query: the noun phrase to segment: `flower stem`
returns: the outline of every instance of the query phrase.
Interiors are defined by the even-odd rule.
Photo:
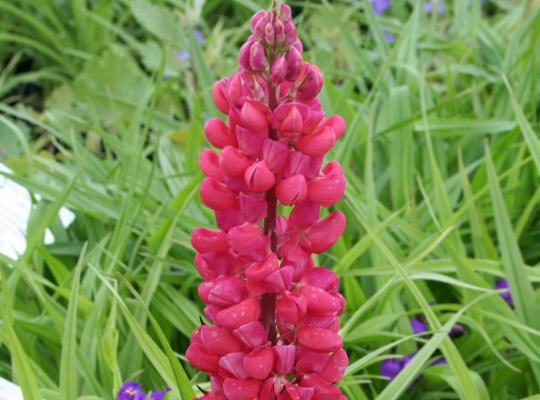
[[[269,341],[273,346],[277,341],[277,330],[275,316],[275,312],[276,294],[266,293],[262,296],[261,303],[261,316],[263,325],[267,332]],[[271,251],[276,253],[277,247],[277,239],[275,230],[277,213],[277,198],[273,188],[266,193],[267,215],[264,221],[264,234],[270,237]],[[269,109],[273,112],[277,106],[276,93],[277,88],[271,83],[269,77],[267,80],[269,91]],[[269,130],[269,139],[277,139],[277,132],[270,125]],[[273,60],[269,61],[271,65]]]

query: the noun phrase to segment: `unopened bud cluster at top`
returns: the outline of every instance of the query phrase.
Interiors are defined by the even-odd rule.
[[[259,11],[251,21],[251,35],[239,52],[237,73],[214,84],[212,93],[217,107],[227,118],[227,124],[217,118],[210,119],[205,126],[205,137],[220,153],[205,148],[200,157],[200,166],[205,176],[200,188],[202,203],[214,211],[219,230],[200,228],[193,230],[191,241],[196,251],[195,265],[203,280],[198,289],[199,295],[206,306],[204,312],[213,325],[203,325],[193,333],[186,357],[193,366],[209,374],[212,389],[200,398],[208,400],[341,400],[346,399],[336,384],[343,376],[348,360],[339,335],[339,316],[344,310],[344,298],[340,295],[338,278],[331,270],[314,265],[310,255],[323,253],[333,245],[345,229],[345,216],[338,210],[321,219],[320,208],[334,205],[343,195],[346,182],[340,165],[336,160],[323,165],[323,158],[343,132],[346,126],[340,115],[326,118],[317,97],[324,81],[318,68],[302,60],[302,49],[287,5],[282,5],[278,11],[275,4],[271,11]],[[293,207],[287,216],[277,213],[279,204]]]

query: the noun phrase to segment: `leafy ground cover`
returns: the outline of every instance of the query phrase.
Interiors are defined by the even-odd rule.
[[[539,136],[540,4],[539,0],[446,1],[428,7],[421,1],[395,1],[382,12],[367,1],[290,1],[308,61],[318,64],[326,79],[321,99],[327,113],[340,113],[348,123],[347,132],[328,157],[341,160],[348,183],[345,199],[334,208],[344,211],[349,223],[343,238],[317,262],[334,269],[342,278],[342,292],[348,301],[340,330],[351,362],[340,388],[352,399],[535,399],[540,391],[540,325],[538,293],[540,250],[540,141]],[[194,226],[213,226],[213,217],[200,203],[196,192],[202,178],[196,159],[204,144],[202,132],[205,119],[217,115],[209,90],[215,79],[233,72],[237,47],[248,34],[248,19],[253,12],[270,4],[247,0],[226,1],[138,0],[108,1],[0,0],[0,161],[12,169],[9,178],[30,190],[34,203],[28,225],[27,250],[16,260],[0,254],[0,375],[21,384],[26,399],[111,399],[125,380],[141,381],[147,390],[171,388],[168,399],[189,399],[208,383],[186,363],[183,354],[202,313],[196,290],[198,281],[188,236]],[[395,359],[401,373],[390,381],[380,373],[381,363]],[[57,214],[63,206],[76,213],[74,222],[63,228]],[[496,289],[496,281],[507,280],[513,301],[506,301]],[[424,323],[427,332],[412,331],[411,319]],[[51,229],[56,242],[44,244],[45,229]],[[457,324],[463,329],[460,335],[448,335]]]

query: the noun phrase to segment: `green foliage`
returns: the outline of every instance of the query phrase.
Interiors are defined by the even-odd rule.
[[[536,399],[540,390],[540,320],[538,313],[540,270],[540,139],[539,135],[540,1],[534,0],[447,1],[445,15],[424,13],[421,1],[394,1],[391,9],[376,17],[368,0],[291,1],[308,60],[318,64],[326,77],[321,100],[328,113],[341,113],[349,127],[329,157],[342,160],[348,183],[346,198],[336,206],[348,216],[346,235],[318,262],[334,268],[341,278],[347,305],[341,331],[351,362],[341,386],[350,399]],[[214,80],[234,71],[238,46],[248,34],[248,18],[255,9],[268,6],[269,1],[205,1],[156,0],[112,1],[0,0],[0,160],[15,172],[8,177],[27,188],[34,197],[28,232],[28,248],[16,261],[0,255],[0,375],[21,384],[26,399],[110,399],[126,379],[142,381],[147,389],[171,388],[169,399],[191,399],[208,381],[186,364],[183,354],[202,313],[189,235],[195,226],[213,226],[213,217],[197,199],[198,173],[197,155],[205,145],[202,134],[204,119],[217,114],[209,91]],[[388,357],[417,352],[413,360],[390,384],[379,373],[380,362]],[[493,288],[495,280],[508,279],[516,309],[510,308]],[[429,334],[412,336],[408,320],[420,314],[428,324]],[[70,208],[77,218],[66,228],[57,219],[60,207]],[[456,322],[466,327],[464,336],[451,340],[447,333]],[[56,238],[53,244],[43,243],[47,227]],[[206,42],[198,43],[193,30],[201,29]],[[430,365],[443,356],[447,366]],[[384,41],[389,32],[397,41]]]

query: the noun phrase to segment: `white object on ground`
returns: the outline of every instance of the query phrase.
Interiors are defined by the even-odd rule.
[[[0,400],[24,400],[22,394],[21,389],[16,385],[0,377]]]
[[[23,253],[26,248],[26,229],[31,208],[31,201],[28,192],[21,186],[8,179],[4,176],[0,174],[0,253],[1,253],[13,259],[17,259],[19,255]],[[59,215],[63,226],[68,226],[75,218],[74,214],[66,208],[61,208]],[[49,244],[54,242],[54,237],[48,228],[45,233],[45,243]],[[11,171],[4,165],[0,163],[0,171],[10,173]],[[0,400],[4,400],[1,396]]]

